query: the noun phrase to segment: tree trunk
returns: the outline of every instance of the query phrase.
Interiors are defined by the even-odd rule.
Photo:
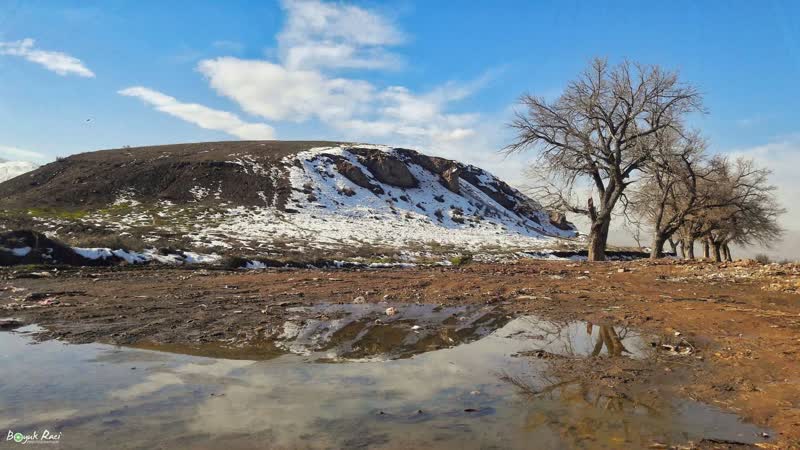
[[[676,256],[677,256],[678,252],[677,247],[678,247],[678,243],[671,238],[669,238],[667,242],[669,243],[671,250],[672,254]]]
[[[663,248],[666,241],[666,237],[661,234],[657,232],[654,232],[653,240],[650,255],[650,259],[657,259],[663,257]]]
[[[588,255],[588,261],[605,261],[605,249],[607,242],[610,223],[610,216],[607,220],[597,219],[592,225],[590,229]]]
[[[687,259],[686,248],[685,242],[686,241],[682,240],[680,242],[679,240],[680,253],[680,257],[683,259]]]
[[[724,258],[725,256],[725,261],[729,262],[733,262],[732,256],[729,245],[725,243],[722,248],[723,248]]]
[[[707,238],[703,243],[703,258],[706,259],[710,259],[710,246],[709,241]]]
[[[721,249],[722,246],[721,243],[714,242],[712,243],[713,251],[713,256],[714,262],[722,262],[722,258]]]
[[[694,240],[688,239],[684,245],[686,249],[687,255],[687,259],[695,259],[694,246]]]

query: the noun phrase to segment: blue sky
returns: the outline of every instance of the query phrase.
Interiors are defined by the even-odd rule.
[[[518,185],[524,185],[523,164],[531,155],[505,159],[496,152],[511,138],[506,126],[516,99],[524,91],[552,98],[596,56],[606,57],[613,63],[625,58],[681,71],[681,77],[703,91],[709,114],[690,119],[710,140],[712,151],[749,156],[773,170],[779,197],[789,209],[785,222],[790,230],[800,230],[800,209],[791,206],[800,193],[794,168],[800,166],[800,86],[800,2],[784,0],[764,1],[585,2],[571,1],[471,1],[452,2],[378,1],[326,2],[313,0],[253,1],[72,1],[0,0],[0,158],[46,162],[58,156],[98,149],[183,142],[252,138],[348,140],[409,146],[482,166]]]
[[[508,132],[502,127],[517,96],[525,91],[553,96],[595,56],[607,56],[612,62],[625,58],[674,68],[704,92],[710,115],[694,118],[718,151],[763,145],[800,132],[795,110],[800,103],[800,5],[796,2],[672,2],[644,7],[641,2],[503,2],[502,6],[492,2],[401,2],[310,3],[317,6],[333,8],[346,15],[358,9],[387,34],[375,42],[352,44],[366,48],[363,60],[379,60],[372,68],[364,61],[336,67],[325,63],[299,64],[298,69],[321,72],[325,77],[369,82],[378,97],[381,89],[402,85],[410,95],[424,96],[438,90],[464,90],[436,104],[437,115],[478,115],[460,124],[442,124],[441,130],[468,129],[477,131],[463,142],[391,130],[377,134],[290,108],[261,115],[257,106],[243,107],[241,97],[212,88],[209,77],[197,69],[203,61],[229,56],[244,61],[264,61],[287,65],[280,55],[288,47],[305,46],[308,41],[350,43],[376,31],[368,28],[360,33],[358,21],[337,17],[329,26],[356,25],[350,36],[316,36],[308,32],[282,47],[279,38],[293,18],[313,20],[295,11],[297,2],[222,2],[0,1],[0,42],[11,43],[34,38],[33,48],[66,54],[78,59],[95,77],[57,73],[17,55],[0,55],[0,146],[30,150],[50,157],[94,149],[174,142],[237,139],[226,131],[210,130],[158,111],[138,98],[117,93],[129,87],[143,87],[185,102],[235,114],[244,122],[269,125],[278,139],[354,139],[392,143],[470,147],[468,152],[477,153],[475,139],[488,146],[501,145]],[[392,118],[365,112],[335,121],[358,119],[371,123]],[[271,102],[268,91],[254,102]],[[457,150],[439,150],[457,158]]]

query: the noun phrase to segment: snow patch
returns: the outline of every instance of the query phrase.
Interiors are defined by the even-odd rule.
[[[10,249],[10,252],[15,256],[20,257],[24,257],[28,255],[32,250],[32,248],[30,247],[23,247],[21,248],[16,248]]]

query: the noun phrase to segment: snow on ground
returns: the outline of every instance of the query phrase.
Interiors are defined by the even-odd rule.
[[[202,254],[191,252],[176,253],[165,255],[159,254],[156,249],[147,249],[142,252],[138,252],[123,250],[113,250],[109,248],[85,248],[73,247],[72,250],[79,255],[89,260],[108,259],[114,257],[120,258],[130,264],[141,264],[151,262],[155,262],[165,264],[212,264],[220,261],[222,256],[214,254]]]

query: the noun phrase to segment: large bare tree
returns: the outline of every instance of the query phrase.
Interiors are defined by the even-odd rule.
[[[569,83],[562,95],[553,101],[530,95],[521,96],[520,103],[524,109],[517,112],[510,125],[516,132],[516,139],[504,149],[509,153],[534,149],[539,151],[539,157],[533,169],[542,177],[535,193],[544,204],[552,208],[587,216],[590,222],[589,245],[589,261],[604,260],[609,228],[615,207],[623,196],[634,175],[650,159],[657,140],[656,134],[667,129],[681,127],[683,118],[688,112],[702,110],[701,96],[695,88],[680,82],[677,73],[664,70],[657,66],[634,64],[627,61],[611,68],[604,59],[596,59],[580,77]],[[590,192],[585,204],[576,194],[582,188],[589,188]]]

